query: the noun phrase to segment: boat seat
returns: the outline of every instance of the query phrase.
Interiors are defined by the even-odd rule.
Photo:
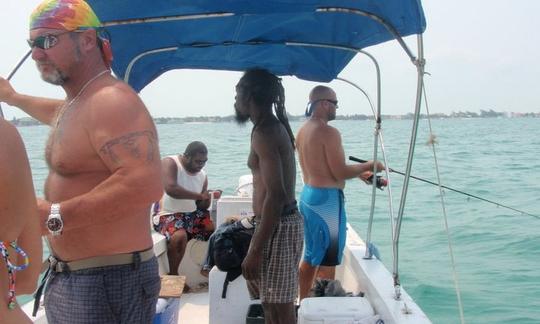
[[[208,242],[194,239],[190,239],[187,243],[184,256],[179,266],[178,273],[186,277],[186,281],[185,284],[192,288],[197,287],[208,282],[208,278],[204,277],[200,273],[205,260],[208,247]],[[154,243],[154,251],[158,259],[160,274],[165,274],[169,272],[168,258],[166,253],[167,245],[165,237],[159,233],[153,230],[152,210],[150,210],[149,216],[150,223],[152,230],[152,236]]]
[[[200,274],[203,265],[205,260],[208,247],[208,241],[202,241],[194,239],[190,239],[187,243],[185,253],[179,266],[178,274],[186,277],[186,283],[189,287],[193,288],[198,287],[202,284],[206,284],[208,282],[208,278]]]

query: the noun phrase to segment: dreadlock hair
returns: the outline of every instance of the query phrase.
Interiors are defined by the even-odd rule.
[[[293,148],[295,148],[295,139],[289,123],[285,107],[285,98],[284,89],[281,82],[281,78],[279,78],[265,69],[259,68],[253,68],[247,70],[241,78],[243,84],[246,90],[250,95],[256,104],[263,107],[270,107],[274,106],[276,116],[285,128],[291,140]]]

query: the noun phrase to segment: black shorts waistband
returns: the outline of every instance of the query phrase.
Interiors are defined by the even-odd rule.
[[[297,201],[295,200],[292,201],[292,202],[284,206],[282,211],[281,215],[284,216],[290,215],[298,211]]]

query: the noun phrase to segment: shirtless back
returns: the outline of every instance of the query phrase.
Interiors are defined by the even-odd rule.
[[[345,184],[345,180],[360,176],[364,172],[369,171],[373,169],[373,163],[369,162],[361,164],[347,165],[345,159],[341,136],[338,130],[327,123],[335,118],[338,100],[336,94],[331,88],[324,86],[316,86],[310,94],[310,104],[309,108],[311,112],[310,118],[304,123],[298,132],[296,142],[304,183],[315,187],[344,189]],[[382,164],[379,164],[379,170],[382,169]]]
[[[9,246],[8,242],[17,241],[17,245],[28,255],[30,262],[28,268],[16,272],[15,289],[15,294],[31,294],[35,289],[41,265],[42,248],[37,213],[37,209],[30,168],[21,138],[14,127],[0,118],[0,175],[0,225],[0,241]],[[9,308],[9,303],[15,300],[9,300],[8,290],[10,286],[7,264],[0,253],[0,304],[0,323],[9,324],[32,323],[19,307]],[[25,263],[23,258],[9,247],[9,260],[14,264],[20,265]]]
[[[343,167],[344,155],[340,134],[336,129],[320,119],[312,118],[305,123],[299,131],[296,138],[297,149],[299,156],[299,161],[302,171],[304,183],[317,187],[339,188],[343,189],[345,185],[345,179],[339,177],[338,169]]]

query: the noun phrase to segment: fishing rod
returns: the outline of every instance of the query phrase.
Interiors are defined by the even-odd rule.
[[[8,74],[7,80],[10,81],[13,76],[18,70],[30,55],[32,52],[31,48],[22,58],[15,67],[9,75]],[[4,114],[2,110],[1,103],[0,106],[0,117],[3,119],[5,119]]]
[[[496,206],[505,208],[524,214],[540,219],[540,216],[536,215],[508,206],[471,194],[443,185],[440,185],[440,187],[462,194],[474,198],[496,205]],[[440,184],[425,179],[410,175],[411,178],[424,182],[437,186]],[[349,160],[361,163],[365,163],[366,161],[349,155]],[[391,168],[387,168],[390,172],[397,173],[401,175],[405,175],[405,173],[395,170]]]

